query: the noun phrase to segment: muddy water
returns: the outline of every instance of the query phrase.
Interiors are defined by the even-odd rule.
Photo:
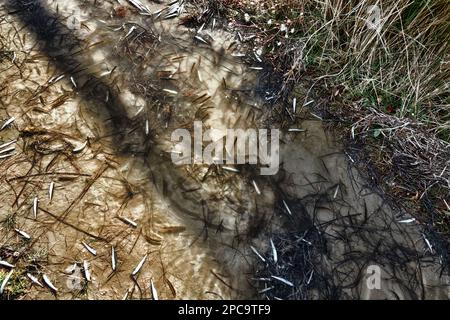
[[[21,76],[12,68],[2,73],[2,77],[15,74],[9,81],[8,94],[1,97],[8,116],[16,116],[16,129],[30,133],[19,138],[20,153],[1,164],[5,169],[4,179],[15,179],[9,184],[2,183],[4,215],[14,212],[18,226],[32,236],[32,244],[23,244],[13,231],[2,230],[2,244],[19,253],[18,266],[37,252],[45,252],[43,260],[33,264],[35,274],[47,273],[59,289],[57,298],[81,297],[95,299],[150,298],[149,280],[154,282],[161,298],[206,298],[279,297],[274,294],[256,295],[262,284],[253,280],[255,271],[263,268],[250,246],[265,254],[272,234],[283,234],[292,216],[306,215],[318,225],[326,225],[329,251],[320,254],[321,261],[317,270],[343,283],[351,280],[357,284],[342,292],[342,297],[380,298],[387,297],[413,298],[424,296],[434,298],[448,297],[448,289],[442,287],[449,279],[437,277],[438,258],[427,252],[420,229],[414,225],[403,225],[397,222],[405,218],[397,215],[375,194],[365,187],[365,182],[349,165],[349,160],[334,141],[326,135],[320,122],[311,121],[295,124],[306,132],[283,132],[281,155],[282,170],[275,177],[262,177],[254,166],[237,166],[238,172],[229,172],[219,165],[174,165],[171,160],[171,133],[178,128],[193,129],[193,120],[202,120],[205,128],[219,129],[213,139],[219,139],[226,128],[265,128],[266,118],[265,107],[257,92],[257,72],[238,57],[244,50],[234,34],[206,25],[199,34],[180,26],[179,19],[152,19],[129,10],[125,18],[116,17],[112,14],[115,2],[106,2],[96,8],[88,1],[61,1],[38,1],[49,15],[58,15],[61,19],[58,35],[47,38],[39,36],[39,31],[22,29],[21,38],[26,32],[28,41],[18,45],[33,54],[17,57],[26,63]],[[420,254],[419,259],[403,259],[403,275],[397,275],[398,265],[390,265],[375,254],[371,244],[383,240],[387,249],[393,242]],[[360,270],[371,264],[383,264],[383,291],[368,290],[363,275],[341,257],[358,251],[354,260]],[[343,215],[355,217],[353,222],[372,235],[346,235],[345,241],[339,237],[349,229],[341,221]],[[27,293],[26,298],[53,298],[48,290],[34,286]],[[410,276],[425,279],[425,286],[405,289],[405,282]],[[38,22],[24,14],[7,18],[19,27],[26,21]],[[38,219],[33,219],[30,206],[35,195],[40,198]],[[82,261],[89,261],[93,279],[87,284],[82,269]],[[318,209],[312,195],[327,195],[330,201]],[[312,275],[310,297],[323,297]],[[146,260],[135,281],[129,275],[146,255]],[[117,272],[111,270],[111,246],[117,253]],[[47,187],[52,180],[56,186],[52,201],[48,200]],[[147,4],[151,12],[166,8],[166,4]],[[73,150],[87,139],[90,143],[80,152],[74,154]],[[84,248],[83,241],[98,251],[95,257]],[[279,209],[281,200],[291,206],[290,213]],[[17,204],[13,202],[20,187],[24,189]],[[59,106],[53,102],[65,94],[67,98]],[[47,80],[63,74],[63,78],[54,83]],[[305,210],[290,205],[299,200]],[[7,34],[9,25],[2,24],[2,32]],[[133,220],[137,226],[124,222],[124,218]],[[350,280],[339,275],[350,274]]]

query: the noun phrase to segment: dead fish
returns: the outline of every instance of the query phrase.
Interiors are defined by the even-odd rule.
[[[260,195],[261,193],[259,188],[258,185],[257,185],[255,180],[252,180],[253,185],[257,194]]]
[[[257,293],[262,294],[271,290],[275,288],[272,286],[273,287],[269,287],[262,290]]]
[[[145,255],[136,267],[132,273],[132,276],[136,276],[138,274],[146,260],[148,255]]]
[[[137,28],[134,26],[132,26],[129,31],[125,36],[124,38],[126,39],[126,38],[132,34],[132,32]]]
[[[44,274],[43,276],[43,280],[44,282],[52,291],[57,292],[58,292],[58,290],[53,284],[47,275]]]
[[[73,77],[71,75],[70,80],[75,88],[77,88],[77,85]]]
[[[240,32],[237,32],[238,37],[241,43],[242,41],[243,43],[243,38]]]
[[[91,281],[91,273],[89,269],[89,264],[85,259],[83,262],[83,268],[86,280],[89,282]]]
[[[131,293],[132,289],[130,287],[126,292],[122,299],[123,300],[127,300],[130,293]]]
[[[11,154],[2,155],[1,154],[0,159],[4,159],[14,155],[14,153],[9,153]]]
[[[276,264],[278,260],[277,250],[276,249],[272,239],[270,239],[271,246],[272,248],[272,252],[274,263]]]
[[[259,56],[255,51],[254,54],[254,55],[258,62],[262,62],[261,58]]]
[[[29,273],[27,273],[27,277],[35,284],[39,285],[40,287],[44,287],[43,286],[38,279]]]
[[[297,99],[295,98],[293,98],[293,112],[295,115],[296,111],[296,105]]]
[[[291,128],[287,130],[289,131],[287,132],[305,132],[306,130],[307,129],[292,128]]]
[[[249,69],[256,70],[263,70],[263,68],[261,67],[252,66],[250,67],[249,68]]]
[[[0,266],[6,267],[9,268],[14,268],[15,266],[11,264],[6,261],[0,260]]]
[[[86,146],[88,141],[86,140],[85,142],[77,147],[76,147],[72,150],[74,154],[75,153],[82,151]]]
[[[163,91],[164,91],[171,94],[176,95],[178,94],[178,92],[173,90],[167,89],[163,89]]]
[[[275,279],[289,286],[294,287],[294,284],[291,282],[283,278],[276,276],[272,276],[274,275],[270,276],[274,279]]]
[[[0,144],[0,149],[10,146],[10,145],[15,143],[17,140],[12,140],[12,141],[5,143],[1,145]]]
[[[140,107],[137,111],[134,116],[136,116],[134,117],[138,116],[144,109],[143,105],[142,107]]]
[[[38,204],[38,200],[39,201],[37,197],[35,197],[33,201],[33,211],[34,219],[37,219]]]
[[[5,153],[7,153],[15,150],[15,146],[11,146],[13,147],[10,147],[0,151],[0,154]]]
[[[3,280],[3,281],[0,287],[0,294],[3,294],[4,290],[10,279],[12,275],[14,270],[11,270],[6,276]]]
[[[16,232],[21,236],[27,240],[30,240],[31,238],[32,237],[25,232],[18,229],[15,229]]]
[[[55,77],[54,77],[49,80],[49,84],[52,84],[57,82],[64,78],[65,76],[63,73],[62,75]]]
[[[212,31],[215,27],[216,23],[216,18],[214,18],[212,24]]]
[[[434,252],[433,248],[430,242],[425,236],[424,234],[423,236],[424,240],[430,250],[431,253],[435,253]]]
[[[223,166],[222,165],[222,169],[226,170],[227,171],[238,173],[239,171],[240,170],[231,167]]]
[[[197,33],[201,33],[201,32],[203,29],[205,25],[205,23],[203,23],[201,27],[198,29]]]
[[[314,100],[311,100],[309,101],[304,104],[303,103],[303,107],[305,107],[314,102]]]
[[[149,135],[149,122],[147,119],[145,122],[145,134],[148,135]]]
[[[314,270],[312,270],[310,275],[306,283],[307,284],[309,284],[311,282],[314,272]]]
[[[113,245],[111,248],[111,256],[112,270],[115,271],[116,271],[116,255],[115,250]]]
[[[131,4],[141,11],[141,14],[151,15],[151,12],[146,5],[144,5],[141,1],[137,0],[128,0]]]
[[[6,121],[2,126],[0,129],[0,131],[4,129],[13,122],[16,120],[14,119],[16,118],[12,117]]]
[[[302,238],[301,241],[302,241],[308,244],[308,245],[312,245],[312,243],[311,242],[306,240]]]
[[[91,247],[84,242],[82,242],[83,246],[93,255],[96,256],[97,254],[96,250]]]
[[[232,53],[231,56],[236,57],[244,57],[247,55],[243,53]]]
[[[252,246],[250,246],[251,250],[264,262],[266,262],[265,258]]]
[[[292,215],[292,213],[290,209],[285,201],[286,200],[283,200],[283,204],[285,208],[289,215]]]
[[[168,7],[168,12],[164,17],[164,19],[169,19],[178,16],[182,13],[184,7],[183,2],[185,1],[177,1],[173,3]]]
[[[336,198],[339,190],[339,186],[338,184],[334,193],[333,198],[334,200]]]
[[[54,186],[54,182],[52,181],[49,186],[48,195],[49,193],[49,198],[50,202],[52,201]]]
[[[152,296],[153,300],[158,300],[158,295],[156,289],[152,280],[151,281],[151,288]]]
[[[410,218],[412,219],[408,219],[397,221],[400,223],[402,223],[406,224],[411,223],[417,220],[414,218]]]
[[[209,45],[209,42],[208,42],[204,39],[198,35],[197,34],[194,38],[199,41],[201,42]]]
[[[128,224],[133,227],[135,228],[137,227],[137,223],[130,219],[125,217],[121,217],[120,219],[127,224]]]

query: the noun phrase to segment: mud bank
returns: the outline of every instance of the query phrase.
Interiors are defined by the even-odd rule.
[[[193,121],[202,120],[205,128],[218,129],[213,139],[219,139],[226,128],[279,128],[280,124],[268,121],[270,113],[258,85],[258,72],[263,66],[256,55],[248,62],[248,49],[233,32],[224,30],[212,22],[198,30],[186,29],[178,23],[189,7],[145,2],[148,7],[138,9],[123,0],[120,7],[113,1],[95,5],[92,1],[11,1],[2,7],[0,31],[6,51],[13,55],[2,60],[1,118],[5,120],[15,117],[13,124],[0,132],[1,143],[17,139],[14,155],[1,160],[2,197],[1,226],[0,259],[16,264],[16,276],[24,281],[23,297],[30,299],[58,298],[119,299],[152,298],[151,281],[161,299],[274,298],[449,298],[448,277],[418,225],[404,222],[409,216],[394,212],[365,182],[351,166],[351,160],[326,133],[319,121],[304,121],[295,115],[294,132],[282,127],[281,168],[277,176],[261,177],[257,166],[237,165],[232,172],[221,165],[174,165],[171,160],[172,147],[171,134],[177,128],[192,130]],[[382,271],[381,290],[367,290],[366,268],[376,264]],[[26,281],[26,272],[40,278],[46,274],[58,289],[57,294]],[[24,240],[14,229],[25,231],[32,239]],[[116,255],[116,271],[112,267],[112,249]],[[141,262],[142,266],[134,277],[129,277]],[[54,188],[51,199],[48,190],[53,182]],[[93,275],[89,282],[86,268]]]

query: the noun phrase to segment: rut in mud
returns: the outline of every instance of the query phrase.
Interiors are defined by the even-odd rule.
[[[178,24],[184,13],[175,5],[147,3],[151,14],[130,6],[121,14],[114,2],[60,1],[10,1],[1,9],[0,34],[4,40],[1,70],[1,119],[15,118],[14,123],[0,132],[1,144],[17,139],[14,155],[1,160],[2,181],[0,259],[16,264],[15,281],[22,285],[25,298],[62,298],[83,297],[91,299],[152,298],[151,281],[161,299],[184,298],[200,299],[233,298],[449,298],[448,275],[421,228],[413,222],[405,223],[411,217],[393,211],[351,167],[352,161],[324,131],[320,121],[303,121],[299,115],[293,114],[295,132],[282,128],[279,174],[272,176],[260,176],[258,166],[238,165],[235,172],[227,170],[221,165],[174,165],[171,160],[171,133],[180,127],[192,131],[194,120],[203,121],[204,127],[217,129],[216,140],[226,128],[260,128],[281,127],[274,122],[259,83],[258,70],[265,67],[232,32],[223,30],[215,20],[196,31]],[[373,264],[382,269],[381,290],[367,290],[366,271]],[[58,289],[57,294],[23,280],[28,272],[38,278],[47,275]],[[112,249],[116,255],[117,270],[112,269]],[[26,232],[32,238],[26,241],[15,229]]]

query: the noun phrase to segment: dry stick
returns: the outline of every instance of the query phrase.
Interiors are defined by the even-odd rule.
[[[64,224],[65,225],[70,227],[96,240],[108,243],[108,242],[109,241],[104,238],[90,233],[62,219],[55,214],[54,214],[47,210],[42,208],[40,208],[40,210],[49,215],[58,221]]]
[[[92,177],[88,182],[82,191],[76,199],[74,199],[67,209],[61,214],[60,219],[64,220],[66,216],[70,213],[75,206],[75,205],[79,203],[84,196],[88,191],[95,181],[108,169],[109,165],[107,164],[103,164],[99,169]]]

